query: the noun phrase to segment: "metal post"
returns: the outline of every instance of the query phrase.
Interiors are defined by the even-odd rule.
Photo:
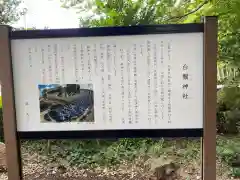
[[[12,70],[11,53],[11,44],[9,36],[11,29],[9,26],[5,26],[1,25],[0,28],[0,79],[2,90],[3,113],[3,119],[4,135],[6,147],[6,153],[8,176],[8,180],[22,180],[22,178],[20,144],[19,140],[17,136],[16,120],[15,109],[14,95],[13,76]]]
[[[202,151],[202,180],[216,180],[216,104],[217,72],[217,34],[218,30],[217,25],[217,17],[214,16],[204,17],[204,105],[204,123],[203,127],[204,133],[203,132]]]

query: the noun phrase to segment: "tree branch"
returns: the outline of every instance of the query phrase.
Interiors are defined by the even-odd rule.
[[[181,19],[185,17],[198,11],[199,10],[210,1],[206,0],[195,9],[181,16],[177,16],[168,18],[167,21],[175,19]]]

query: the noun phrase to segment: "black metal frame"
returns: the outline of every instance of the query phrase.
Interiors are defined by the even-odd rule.
[[[149,138],[170,137],[202,137],[203,135],[203,129],[154,129],[140,130],[131,129],[127,130],[91,130],[69,131],[40,131],[34,132],[36,131],[30,132],[18,132],[18,136],[22,139],[33,139],[37,140],[46,139],[109,139],[130,138]]]
[[[10,39],[29,39],[50,38],[62,38],[79,37],[83,37],[106,36],[111,36],[132,35],[136,35],[157,34],[161,34],[182,33],[186,33],[203,32],[204,30],[204,24],[200,23],[196,24],[191,23],[187,24],[182,24],[160,25],[151,25],[127,26],[105,27],[83,28],[61,29],[57,29],[35,30],[26,30],[12,31],[10,35]]]

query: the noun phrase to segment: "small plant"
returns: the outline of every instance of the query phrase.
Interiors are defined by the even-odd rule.
[[[193,158],[197,158],[201,154],[197,151],[200,149],[200,141],[194,142],[187,140],[181,140],[177,141],[173,140],[155,139],[121,139],[117,140],[99,140],[100,144],[96,142],[96,140],[73,141],[53,140],[51,142],[51,153],[47,156],[52,161],[58,161],[58,158],[66,159],[69,163],[71,165],[83,167],[89,167],[93,168],[97,166],[106,167],[111,167],[120,165],[124,161],[132,162],[140,157],[145,157],[176,156],[186,160],[187,161]],[[44,156],[46,156],[46,150],[45,148],[47,143],[45,139],[45,141],[26,141],[23,143],[25,147],[28,147],[28,151],[31,152],[37,151]]]
[[[232,164],[237,158],[240,153],[240,138],[226,138],[220,137],[222,138],[217,138],[219,139],[217,142],[217,152],[218,156],[223,163],[227,165],[228,168],[229,166],[229,170],[231,174],[231,176],[235,177],[239,177],[240,173],[240,168],[238,167],[232,167]]]
[[[230,87],[225,87],[222,89],[218,91],[217,102],[218,102],[217,111],[217,127],[218,133],[227,134],[236,134],[240,132],[240,88],[235,86],[228,86]]]

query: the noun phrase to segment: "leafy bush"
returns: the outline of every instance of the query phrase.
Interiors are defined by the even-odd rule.
[[[69,165],[73,165],[87,168],[102,167],[111,167],[121,165],[121,163],[127,161],[133,163],[138,160],[142,158],[147,160],[148,157],[173,156],[181,158],[181,161],[189,161],[193,158],[200,157],[200,139],[190,141],[186,139],[180,140],[174,140],[154,139],[120,139],[118,140],[99,140],[98,142],[95,140],[59,140],[51,141],[51,152],[47,159],[52,162],[58,162],[60,158],[68,161]],[[22,143],[23,147],[27,147],[27,151],[34,152],[38,151],[41,155],[46,153],[46,141],[23,141]]]
[[[224,87],[223,89],[219,90],[217,100],[217,127],[218,133],[231,134],[235,134],[240,132],[240,88],[238,87]]]
[[[217,129],[218,133],[227,134],[236,134],[240,132],[240,111],[238,110],[231,110],[233,111],[228,110],[230,111],[217,112]]]
[[[225,163],[229,168],[231,175],[235,177],[240,177],[240,168],[234,167],[232,167],[232,162],[236,160],[240,154],[240,138],[238,137],[220,137],[222,138],[218,138],[217,145],[217,154],[221,161]]]
[[[225,111],[223,110],[228,110],[239,109],[240,107],[240,89],[239,87],[231,86],[227,86],[218,91],[217,98],[217,100],[219,108],[222,108],[219,110]]]

